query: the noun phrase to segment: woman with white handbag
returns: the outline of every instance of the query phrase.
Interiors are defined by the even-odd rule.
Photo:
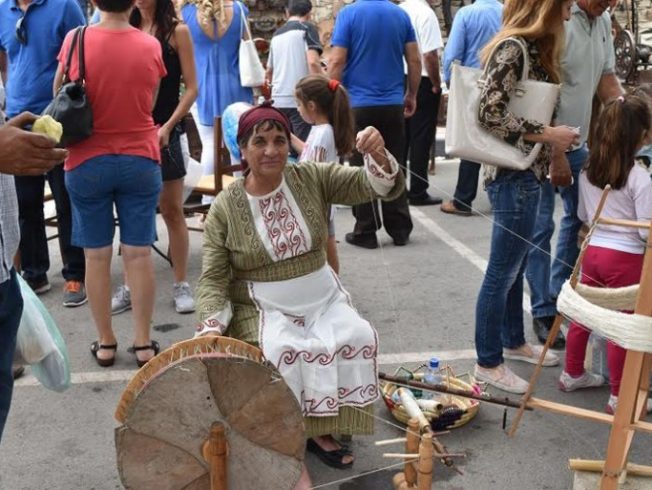
[[[253,103],[253,93],[251,87],[264,84],[264,70],[255,52],[247,19],[248,9],[242,2],[235,0],[183,0],[181,11],[182,19],[189,29],[193,43],[198,82],[197,113],[194,118],[199,121],[198,128],[202,140],[203,148],[201,161],[204,175],[213,175],[214,153],[214,119],[221,116],[226,107],[236,102]],[[204,204],[208,203],[212,200],[205,195]],[[259,81],[250,75],[259,74]]]
[[[502,29],[486,47],[483,53],[486,65],[477,115],[479,125],[485,132],[477,145],[485,144],[492,165],[485,170],[485,185],[494,211],[494,221],[489,262],[477,302],[475,339],[478,358],[475,373],[476,379],[513,393],[525,393],[528,383],[510,370],[504,363],[505,358],[536,364],[542,348],[531,345],[525,341],[522,308],[524,270],[536,219],[541,183],[546,179],[556,152],[563,153],[578,138],[575,129],[566,126],[552,127],[549,120],[533,120],[523,116],[531,106],[545,104],[545,99],[539,95],[560,82],[560,56],[563,46],[563,22],[569,19],[572,0],[508,0],[505,4]],[[559,361],[556,355],[547,353],[543,366],[557,365]],[[556,100],[553,96],[548,114],[552,114]],[[514,163],[514,149],[520,150]],[[519,155],[526,164],[520,165]]]

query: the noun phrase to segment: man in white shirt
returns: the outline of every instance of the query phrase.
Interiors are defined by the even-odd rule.
[[[303,141],[307,139],[311,126],[302,119],[298,112],[294,94],[296,83],[302,78],[310,74],[318,74],[323,73],[320,61],[320,57],[323,50],[319,38],[318,30],[310,21],[312,5],[310,0],[290,0],[287,10],[288,19],[286,23],[274,33],[271,42],[266,77],[272,88],[272,98],[275,106],[287,115],[291,122],[293,133]]]
[[[441,86],[438,50],[443,47],[442,38],[439,24],[435,13],[426,0],[406,0],[399,5],[408,14],[416,35],[417,42],[422,58],[422,74],[417,96],[417,106],[416,111],[412,117],[406,119],[406,150],[405,161],[409,160],[410,176],[408,195],[410,205],[434,205],[441,204],[442,199],[428,195],[428,164],[431,148],[435,138],[437,118],[440,104]]]

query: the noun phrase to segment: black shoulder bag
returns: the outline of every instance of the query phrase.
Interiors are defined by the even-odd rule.
[[[63,148],[88,138],[93,133],[93,119],[92,110],[86,94],[85,82],[84,37],[86,26],[76,28],[67,57],[62,85],[52,101],[43,112],[43,115],[50,115],[63,126],[63,133],[60,144]],[[70,80],[69,70],[75,45],[78,49],[79,78],[74,81]]]

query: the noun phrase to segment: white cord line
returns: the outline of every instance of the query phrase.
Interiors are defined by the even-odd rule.
[[[365,472],[354,476],[340,479],[322,484],[312,487],[312,490],[323,488],[352,480],[390,469],[404,466],[405,464],[418,461],[418,459],[413,459],[411,460],[406,460],[399,463],[395,463],[388,466],[383,467]]]
[[[497,226],[523,241],[533,248],[543,253],[551,258],[551,260],[556,261],[567,267],[572,271],[575,266],[569,264],[562,260],[553,256],[552,253],[547,251],[536,245],[527,239],[503,225],[494,221],[491,217],[472,207],[465,205],[471,211],[488,221],[493,225]],[[433,186],[439,193],[443,194],[449,198],[454,200],[454,196],[445,190],[433,184],[430,184],[428,179],[422,177],[409,170],[408,166],[399,164],[399,166],[407,171],[411,176],[419,179],[428,184]],[[594,278],[590,278],[602,287],[606,287],[607,286]]]

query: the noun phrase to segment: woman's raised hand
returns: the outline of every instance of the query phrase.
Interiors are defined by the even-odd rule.
[[[548,135],[547,142],[551,144],[556,150],[564,152],[570,149],[574,144],[578,144],[580,135],[579,129],[563,125],[561,126],[550,127],[546,128]]]
[[[364,154],[371,153],[374,157],[380,153],[384,155],[384,149],[385,143],[383,138],[378,130],[371,126],[369,126],[356,134],[356,148],[359,153]]]

